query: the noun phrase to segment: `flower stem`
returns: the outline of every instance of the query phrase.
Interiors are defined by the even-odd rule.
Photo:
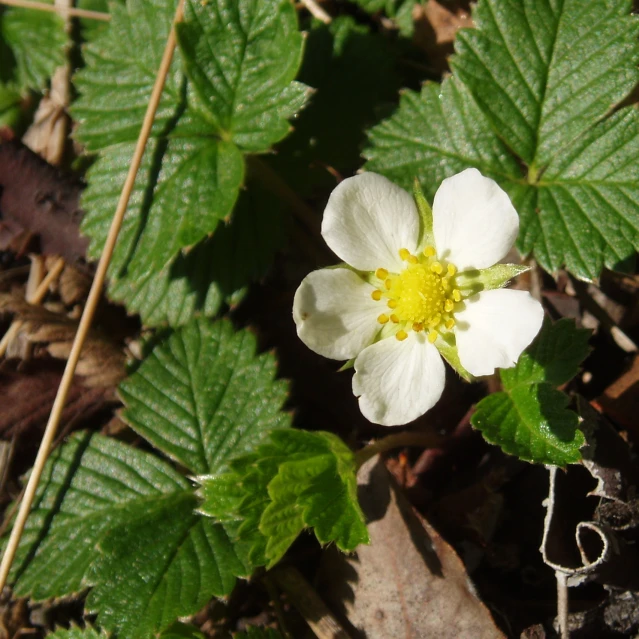
[[[355,453],[355,461],[358,468],[375,455],[399,448],[408,447],[431,448],[439,445],[445,441],[446,437],[440,435],[434,432],[423,432],[406,431],[404,432],[390,435],[375,441],[366,446]]]

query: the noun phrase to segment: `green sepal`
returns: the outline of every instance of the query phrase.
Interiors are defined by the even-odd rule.
[[[482,291],[503,288],[513,279],[526,271],[530,270],[530,266],[510,264],[497,264],[489,268],[478,270],[476,269],[468,270],[458,274],[455,279],[457,286],[464,297],[476,294]]]
[[[433,216],[432,209],[425,196],[421,188],[418,178],[416,177],[413,183],[413,194],[420,218],[420,235],[418,243],[418,247],[422,248],[426,246],[435,246],[433,230]]]
[[[461,364],[457,347],[454,335],[451,332],[443,335],[440,334],[439,338],[435,344],[441,355],[452,368],[467,382],[472,382],[476,380]]]
[[[343,364],[338,370],[338,372],[343,372],[349,370],[354,367],[355,359],[357,358],[352,358]]]

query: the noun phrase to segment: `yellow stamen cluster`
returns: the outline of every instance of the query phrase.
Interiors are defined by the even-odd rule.
[[[372,293],[372,299],[376,301],[385,301],[392,314],[382,313],[377,317],[380,324],[391,322],[398,325],[399,330],[394,334],[400,342],[408,337],[408,330],[428,332],[428,338],[431,343],[435,342],[440,331],[452,329],[455,325],[454,314],[457,305],[462,299],[459,289],[455,288],[455,277],[457,270],[453,264],[445,264],[437,260],[435,248],[428,245],[419,256],[414,255],[404,248],[399,250],[400,259],[407,264],[399,274],[390,274],[386,268],[378,268],[374,273],[380,284]]]

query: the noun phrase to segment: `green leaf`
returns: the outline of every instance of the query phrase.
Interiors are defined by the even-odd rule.
[[[162,0],[137,0],[124,5],[112,3],[112,17],[108,27],[84,48],[85,67],[74,76],[74,84],[80,95],[70,110],[78,125],[76,135],[89,151],[98,151],[115,144],[133,142],[137,139],[171,26],[175,9],[173,3]],[[171,68],[166,80],[152,130],[154,137],[170,127],[184,101],[182,93],[184,75],[180,67],[180,55],[176,50]],[[131,154],[125,161],[130,164]]]
[[[190,9],[183,27],[189,35],[186,47],[196,47],[201,74],[223,98],[211,101],[197,97],[198,83],[188,84],[180,66],[180,55],[174,61],[110,268],[109,293],[150,324],[182,325],[196,313],[215,314],[223,302],[235,303],[251,279],[262,274],[282,236],[278,207],[271,207],[272,197],[259,201],[261,190],[249,195],[249,204],[239,204],[237,220],[216,239],[207,239],[223,221],[229,224],[244,180],[244,150],[265,150],[289,131],[287,119],[301,104],[292,94],[302,86],[291,82],[299,64],[302,40],[292,6],[284,1],[259,0],[255,3],[220,5],[228,16],[236,16],[232,33],[207,32],[199,19],[217,6],[212,3]],[[111,26],[87,46],[86,67],[75,76],[80,96],[72,111],[79,123],[77,136],[91,151],[100,151],[100,157],[88,173],[89,186],[83,195],[84,218],[82,229],[92,240],[88,255],[95,258],[101,253],[126,174],[171,23],[174,6],[161,0],[139,0],[124,7],[114,6]],[[228,86],[225,76],[206,76],[220,59],[225,61],[224,73],[239,73]],[[260,27],[243,35],[246,20],[259,20]],[[205,18],[206,29],[220,27],[214,14]],[[251,61],[264,54],[263,64],[255,66]],[[197,74],[189,57],[187,68]]]
[[[462,30],[456,40],[456,55],[451,62],[453,70],[471,90],[492,124],[516,155],[539,171],[588,129],[609,113],[612,106],[627,96],[639,81],[637,37],[639,33],[639,21],[631,15],[632,3],[628,0],[481,0],[472,14],[477,29]]]
[[[383,174],[410,191],[416,177],[427,196],[432,198],[442,180],[471,166],[478,168],[483,174],[502,182],[507,178],[521,174],[519,164],[502,141],[490,128],[489,122],[466,87],[454,77],[444,81],[441,85],[429,82],[424,85],[420,94],[410,91],[403,92],[397,113],[368,132],[371,144],[363,153],[368,160],[365,169]]]
[[[225,466],[231,454],[237,455],[252,448],[267,431],[289,426],[290,417],[279,410],[287,397],[287,384],[283,381],[274,379],[276,374],[275,361],[271,354],[255,355],[256,339],[249,331],[234,332],[230,322],[220,321],[214,324],[204,319],[196,319],[158,344],[133,375],[120,384],[119,393],[126,406],[122,418],[151,443],[193,472],[198,474],[218,472]]]
[[[576,0],[480,0],[474,12],[477,28],[460,32],[456,44],[457,55],[451,61],[455,76],[441,85],[426,85],[420,96],[407,92],[396,115],[370,132],[371,147],[365,151],[368,169],[382,173],[408,189],[417,175],[431,198],[442,179],[473,165],[507,190],[520,214],[521,226],[517,247],[524,254],[532,253],[545,270],[553,272],[564,266],[579,278],[595,279],[603,267],[630,269],[639,244],[639,113],[634,106],[614,111],[615,105],[630,93],[639,78],[637,69],[639,20],[630,15],[631,3],[625,0],[580,1]]]
[[[353,454],[338,437],[329,433],[288,430],[272,431],[268,440],[258,446],[254,453],[233,461],[230,474],[199,478],[203,500],[200,511],[222,521],[235,520],[243,521],[238,530],[239,537],[252,545],[251,557],[271,567],[279,560],[304,528],[313,528],[317,539],[323,544],[334,542],[342,551],[352,551],[361,543],[368,543],[368,535],[363,514],[357,500],[356,468]]]
[[[123,639],[146,637],[165,628],[178,617],[194,614],[212,597],[229,593],[237,575],[247,575],[249,571],[225,528],[195,514],[196,499],[189,482],[158,457],[97,434],[81,433],[73,436],[67,444],[54,451],[46,466],[14,565],[15,593],[40,600],[72,594],[93,586],[87,601],[87,611],[98,614],[98,624]]]
[[[178,41],[185,59],[186,72],[193,84],[206,118],[214,132],[226,140],[231,140],[245,151],[259,152],[268,150],[271,145],[285,137],[290,129],[289,118],[302,108],[308,96],[308,88],[294,80],[301,62],[304,39],[298,29],[295,9],[289,0],[215,0],[205,3],[189,0],[186,7],[185,21],[177,27]]]
[[[160,635],[160,639],[206,639],[205,635],[196,627],[190,624],[186,624],[179,622],[175,622]]]
[[[12,85],[19,93],[24,93],[29,89],[41,91],[45,89],[48,81],[57,67],[65,63],[64,50],[67,45],[67,37],[64,30],[64,21],[54,13],[18,8],[0,10],[0,82]]]
[[[498,445],[506,452],[532,462],[564,466],[568,463],[578,463],[581,458],[580,449],[585,441],[583,433],[578,429],[579,419],[576,413],[566,408],[570,400],[566,394],[552,387],[568,381],[577,374],[579,365],[589,352],[588,343],[589,331],[577,328],[571,320],[562,320],[553,325],[547,320],[536,339],[520,357],[515,367],[500,371],[504,391],[492,394],[479,402],[471,419],[473,426],[479,429],[488,441]]]
[[[514,368],[501,370],[500,373],[504,389],[509,390],[523,384],[532,384],[546,382],[555,386],[559,386],[566,383],[578,374],[580,365],[590,352],[588,342],[592,332],[586,329],[577,329],[573,320],[563,319],[553,324],[547,319],[538,337],[522,354]]]
[[[46,635],[47,639],[105,639],[106,635],[99,633],[91,627],[80,628],[73,626],[69,629],[58,629],[54,632]]]

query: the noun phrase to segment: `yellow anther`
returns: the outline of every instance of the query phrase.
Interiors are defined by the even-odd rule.
[[[417,264],[418,262],[418,261],[417,257],[411,254],[411,255],[408,256],[407,261],[412,264]]]
[[[438,335],[437,331],[434,330],[430,330],[428,334],[428,340],[430,343],[434,343],[437,339]]]
[[[394,309],[396,308],[398,304],[396,300],[394,299],[392,299],[388,301],[387,305],[390,309]]]
[[[399,255],[401,260],[406,261],[410,256],[411,255],[409,251],[405,248],[401,248],[399,251]]]
[[[395,334],[396,338],[398,341],[402,341],[406,339],[408,336],[408,335],[404,330],[400,330]]]
[[[412,326],[413,331],[418,332],[422,331],[423,329],[423,325],[422,323],[414,322]]]
[[[441,320],[441,314],[438,314],[429,320],[428,325],[431,328],[435,328],[440,324]]]
[[[391,279],[386,279],[384,283],[386,289],[389,290],[391,289],[392,283]]]
[[[448,330],[452,329],[455,325],[455,320],[451,318],[445,322],[445,326]]]
[[[423,252],[426,257],[431,257],[435,256],[436,252],[435,248],[431,246],[428,246],[424,248]]]
[[[378,268],[375,272],[376,277],[382,280],[385,280],[388,276],[388,272],[386,269],[382,268]]]
[[[430,266],[431,271],[439,275],[443,272],[443,266],[438,262],[433,262]]]
[[[371,294],[372,299],[376,301],[382,300],[381,299],[382,295],[382,291],[380,290],[374,290]]]
[[[452,295],[455,302],[460,302],[461,300],[461,294],[459,290],[458,289],[454,289],[452,292]]]
[[[377,319],[377,320],[380,324],[384,324],[388,323],[389,319],[388,315],[384,314],[380,314]]]
[[[399,319],[396,314],[391,314],[390,316],[390,320],[394,323],[399,323]]]
[[[445,301],[444,308],[446,312],[451,312],[454,308],[454,303],[452,300],[448,299]]]
[[[452,264],[448,264],[447,267],[447,271],[449,276],[451,277],[455,275],[457,271],[456,267]]]

